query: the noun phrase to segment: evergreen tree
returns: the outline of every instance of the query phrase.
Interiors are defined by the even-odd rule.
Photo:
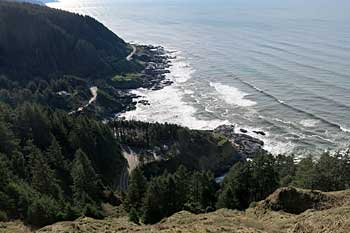
[[[175,193],[176,191],[176,203],[175,205],[181,210],[183,209],[187,201],[189,193],[189,182],[188,177],[190,176],[188,171],[182,164],[177,170],[174,175],[174,179],[176,188]]]
[[[129,181],[128,188],[126,195],[126,199],[124,205],[127,211],[128,211],[132,208],[136,209],[137,211],[141,210],[143,200],[146,190],[147,181],[143,174],[142,170],[139,168],[137,168],[132,171]]]
[[[9,125],[4,122],[0,121],[0,153],[8,154],[8,155],[19,149],[18,146],[18,141],[12,131],[11,129],[10,131]]]
[[[66,169],[66,166],[64,158],[62,154],[62,150],[60,145],[56,138],[54,136],[52,142],[50,146],[47,150],[46,152],[46,156],[51,167],[55,168],[56,169]]]
[[[275,167],[275,158],[271,154],[267,154],[263,153],[256,156],[252,162],[249,163],[251,164],[252,180],[251,191],[253,195],[253,201],[259,201],[264,199],[276,190],[279,186],[279,177]]]
[[[349,165],[347,160],[346,162],[346,157],[338,154],[332,155],[328,153],[323,153],[320,157],[315,164],[314,168],[317,175],[313,176],[314,178],[314,188],[323,191],[331,191],[342,190],[346,189],[347,185],[346,175],[349,175],[349,169],[348,171]]]
[[[134,208],[131,208],[128,215],[129,219],[129,221],[130,221],[136,224],[139,224],[140,218],[139,220],[139,215],[138,211]]]
[[[186,205],[191,211],[197,213],[204,212],[208,209],[213,209],[215,205],[216,200],[215,193],[216,192],[215,188],[216,184],[215,183],[214,176],[210,173],[202,171],[195,171],[192,175],[190,182],[189,201]]]
[[[221,190],[216,207],[220,209],[220,208],[237,209],[241,209],[241,206],[238,199],[236,198],[238,198],[235,193],[235,190],[230,186],[228,186]]]
[[[314,178],[316,174],[315,173],[315,165],[311,156],[308,156],[308,157],[301,159],[299,163],[297,165],[296,174],[295,178],[293,182],[293,185],[300,188],[310,189],[314,189],[315,187]]]
[[[10,179],[9,163],[8,159],[4,154],[0,153],[0,192],[4,190],[5,186],[7,186],[8,183]]]
[[[42,193],[55,197],[59,197],[61,193],[60,187],[59,187],[53,170],[49,166],[40,149],[34,145],[33,141],[29,140],[26,142],[25,151],[29,162],[26,168],[26,177],[29,182],[34,189]]]
[[[161,220],[164,216],[164,212],[162,211],[166,211],[164,208],[163,204],[162,195],[163,194],[160,186],[158,178],[154,178],[156,179],[152,179],[148,186],[145,196],[143,204],[143,222],[146,224],[152,224],[156,223]]]
[[[290,185],[295,177],[296,169],[296,165],[294,159],[295,159],[294,156],[292,156],[278,155],[276,158],[276,162],[275,167],[277,172],[278,172],[280,179],[280,186],[282,187],[286,187]]]
[[[99,188],[99,180],[97,175],[89,159],[83,151],[79,149],[75,154],[75,158],[72,164],[71,174],[73,181],[73,196],[76,204],[81,207],[88,203],[93,203],[93,200],[98,200]]]
[[[164,215],[169,216],[181,210],[181,206],[177,206],[177,188],[174,177],[172,174],[168,174],[168,175],[161,177],[162,181],[161,185],[164,186],[160,189],[163,190],[163,204],[166,214]]]
[[[51,169],[38,148],[32,147],[33,150],[30,155],[31,171],[31,184],[33,188],[41,193],[49,195],[56,198],[60,198],[62,194],[62,191],[58,184],[54,171]]]
[[[249,163],[238,162],[232,167],[227,175],[224,180],[222,186],[222,190],[219,196],[219,200],[217,206],[219,208],[226,208],[243,210],[243,209],[247,208],[252,200],[252,181],[253,183],[251,168]]]

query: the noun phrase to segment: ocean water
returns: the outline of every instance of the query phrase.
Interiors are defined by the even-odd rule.
[[[172,60],[171,73],[167,76],[174,81],[173,85],[158,91],[134,90],[141,98],[149,100],[150,106],[138,105],[136,110],[122,114],[129,119],[177,123],[194,129],[210,129],[222,124],[237,124],[237,132],[241,128],[249,130],[251,135],[261,138],[266,144],[265,148],[275,154],[282,153],[294,153],[298,155],[338,149],[350,144],[350,1],[345,0],[180,0],[63,0],[48,4],[49,6],[95,17],[113,31],[127,41],[145,44],[162,45],[177,58]],[[254,135],[253,130],[262,130],[268,134],[265,136]]]

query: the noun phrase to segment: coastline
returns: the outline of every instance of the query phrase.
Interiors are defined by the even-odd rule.
[[[118,87],[114,88],[113,98],[119,98],[121,106],[116,106],[115,102],[106,107],[98,117],[105,121],[116,119],[136,120],[154,123],[171,123],[197,130],[214,130],[219,127],[225,125],[236,125],[234,121],[229,120],[216,117],[212,118],[208,117],[198,117],[198,109],[194,105],[182,100],[187,96],[193,97],[193,91],[185,89],[184,85],[188,80],[192,78],[193,73],[196,72],[187,59],[179,49],[169,49],[162,46],[144,45],[141,40],[136,42],[130,42],[131,47],[134,45],[138,48],[132,52],[136,59],[140,59],[147,63],[146,67],[150,68],[143,71],[137,81],[133,80],[118,83]],[[284,149],[280,150],[282,146],[268,137],[269,133],[264,136],[254,133],[254,131],[262,131],[259,127],[249,127],[242,124],[235,128],[235,133],[256,139],[260,141],[264,141],[264,149],[271,152],[275,151],[273,154],[286,153]],[[95,106],[91,104],[91,108],[86,111],[96,114]],[[103,109],[105,107],[99,106],[100,98],[95,102],[99,109]],[[147,55],[138,53],[140,49],[145,50]],[[253,105],[253,102],[245,101],[246,105]],[[241,129],[247,129],[248,133],[242,133]],[[206,112],[212,111],[206,107]],[[55,8],[48,3],[47,6]],[[125,59],[129,61],[129,56]],[[154,42],[150,44],[158,44]]]
[[[282,44],[286,39],[282,30],[281,40],[269,41],[271,47],[254,46],[251,42],[260,41],[260,37],[255,38],[247,37],[247,41],[240,40],[245,34],[232,35],[233,42],[223,47],[233,49],[237,47],[244,51],[233,56],[227,55],[227,59],[220,59],[224,56],[215,57],[222,51],[220,44],[208,37],[207,44],[198,37],[198,44],[191,44],[197,32],[186,31],[186,22],[177,16],[170,14],[172,21],[181,23],[174,25],[175,29],[184,30],[184,34],[176,34],[172,27],[167,30],[168,22],[160,21],[159,15],[154,14],[153,9],[163,9],[157,4],[148,4],[149,10],[145,12],[137,11],[136,5],[129,3],[132,7],[115,4],[107,5],[103,3],[81,2],[72,2],[61,0],[62,4],[48,4],[51,6],[95,17],[128,41],[137,41],[137,43],[158,44],[177,49],[183,53],[198,71],[189,82],[177,85],[176,83],[160,92],[169,92],[168,98],[157,96],[149,90],[136,89],[132,91],[133,96],[143,96],[137,99],[130,100],[122,107],[127,109],[122,114],[142,108],[133,114],[139,113],[143,116],[130,116],[130,119],[145,119],[149,121],[171,122],[180,123],[190,128],[214,128],[226,119],[232,124],[237,123],[237,131],[241,128],[249,130],[251,136],[264,140],[266,149],[276,154],[284,154],[295,153],[298,157],[310,153],[321,153],[327,150],[337,150],[344,147],[349,137],[346,114],[329,114],[327,107],[320,115],[318,110],[324,110],[311,103],[328,104],[327,95],[325,99],[312,98],[314,90],[308,90],[309,85],[305,86],[301,77],[296,77],[296,82],[278,77],[291,76],[290,71],[299,71],[313,78],[305,84],[313,84],[322,89],[326,83],[317,84],[313,82],[322,78],[313,77],[315,70],[308,72],[297,64],[291,64],[289,72],[286,62],[293,61],[293,56],[283,56],[278,60],[269,60],[268,54],[274,55],[271,59],[279,58],[278,51],[268,51],[274,48],[284,48],[286,53],[294,43]],[[153,100],[163,103],[152,108],[156,110],[151,114],[146,115],[141,109],[151,108],[137,102],[141,101],[147,104],[147,95]],[[336,127],[315,119],[307,111],[335,123],[339,122],[342,127]],[[253,48],[258,54],[248,52],[243,45],[241,49],[240,43],[247,43],[247,48]],[[124,10],[119,20],[113,17],[119,8]],[[253,130],[262,130],[267,133],[266,137],[252,133]],[[137,20],[132,16],[145,17],[153,20],[142,22]],[[224,77],[232,75],[232,70],[242,81]],[[304,98],[298,95],[288,95],[299,89]],[[229,37],[216,37],[223,42],[229,41]],[[291,108],[286,105],[296,106],[300,110],[308,110],[303,112]],[[343,108],[340,106],[334,106],[334,113]],[[174,106],[163,108],[166,101]],[[313,55],[302,50],[300,55]],[[201,26],[197,25],[199,34],[203,32]],[[167,112],[173,111],[172,120]],[[182,97],[182,109],[173,105],[179,106]],[[191,84],[199,84],[197,89]],[[161,112],[161,116],[156,116],[156,112]],[[131,98],[128,92],[125,98]],[[208,123],[212,119],[219,121]],[[99,9],[91,10],[97,5]],[[277,97],[275,101],[270,95]],[[233,100],[237,97],[241,102]],[[253,27],[259,22],[254,21]],[[113,118],[111,110],[109,117]],[[258,55],[266,58],[259,59]],[[290,90],[285,93],[284,88]],[[209,54],[213,56],[208,59]],[[302,91],[304,87],[307,92]]]

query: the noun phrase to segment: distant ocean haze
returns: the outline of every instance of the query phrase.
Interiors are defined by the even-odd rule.
[[[129,119],[134,119],[175,123],[198,129],[210,129],[222,124],[236,124],[238,132],[241,128],[248,129],[248,133],[265,141],[267,149],[274,153],[294,153],[300,155],[341,148],[349,144],[350,134],[350,28],[350,1],[340,0],[335,1],[319,0],[302,1],[298,0],[258,0],[220,0],[216,1],[178,0],[158,1],[142,0],[65,0],[47,5],[91,16],[96,18],[125,40],[143,44],[163,45],[170,51],[176,51],[168,78],[174,81],[173,85],[157,91],[139,90],[134,91],[150,102],[149,106],[139,104],[137,109],[123,115]],[[253,130],[266,131],[266,136],[254,134]]]

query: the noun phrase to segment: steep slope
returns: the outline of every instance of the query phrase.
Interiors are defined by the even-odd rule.
[[[23,2],[35,4],[42,5],[44,5],[45,2],[50,2],[48,1],[34,0],[7,0],[5,1],[14,2]]]
[[[42,6],[32,4],[0,1],[0,74],[5,74],[20,80],[29,79],[35,77],[49,77],[50,75],[67,74],[83,77],[102,77],[106,75],[112,75],[124,71],[133,70],[135,64],[126,60],[126,57],[131,50],[125,42],[100,23],[91,17],[74,14]]]
[[[54,233],[69,232],[79,233],[116,232],[222,232],[257,233],[270,232],[307,233],[316,233],[320,232],[329,233],[342,233],[350,231],[350,191],[327,193],[315,192],[306,190],[288,189],[282,189],[277,191],[264,201],[258,204],[257,207],[249,209],[245,212],[222,209],[212,213],[196,215],[183,211],[176,214],[158,224],[150,226],[138,225],[128,222],[127,217],[117,218],[109,218],[105,220],[96,220],[89,218],[81,218],[73,222],[64,222],[52,225],[39,230],[40,233],[46,233],[50,232]],[[314,195],[323,197],[322,201],[319,201],[317,205],[321,204],[324,208],[321,210],[310,209],[298,215],[291,214],[281,211],[277,212],[270,209],[267,203],[282,203],[281,197],[281,193],[286,194],[292,197],[298,196],[309,197]],[[301,198],[294,205],[303,204],[303,201],[308,202],[309,198]],[[292,202],[293,198],[288,201]]]

